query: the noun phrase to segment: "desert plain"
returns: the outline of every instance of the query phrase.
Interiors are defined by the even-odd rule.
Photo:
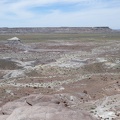
[[[23,34],[17,33],[1,33],[0,36],[0,120],[120,120],[120,31],[108,30],[107,31],[103,29],[103,32],[87,31],[76,33],[77,30],[75,31],[65,33],[60,31],[61,32],[39,33],[30,33],[28,32]]]

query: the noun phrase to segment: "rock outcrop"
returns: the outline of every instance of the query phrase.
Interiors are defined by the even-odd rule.
[[[78,110],[80,109],[69,107],[77,102],[76,98],[72,97],[68,94],[64,94],[48,95],[43,95],[39,94],[39,95],[34,94],[27,97],[22,98],[18,100],[8,103],[1,108],[2,114],[5,114],[0,116],[0,120],[97,120],[94,118],[88,113],[84,111]]]

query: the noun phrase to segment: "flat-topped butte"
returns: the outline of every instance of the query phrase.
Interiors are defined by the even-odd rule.
[[[113,30],[108,27],[24,27],[12,28],[2,27],[4,28],[0,28],[0,34],[21,34],[36,33],[101,33],[108,32],[112,32]]]

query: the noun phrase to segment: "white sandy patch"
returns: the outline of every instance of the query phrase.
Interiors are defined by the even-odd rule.
[[[105,62],[108,61],[104,58],[97,58],[95,59],[99,62]]]
[[[67,68],[72,67],[72,68],[76,67],[80,67],[84,65],[84,63],[77,63],[69,61],[68,62],[58,63],[50,66],[52,66],[65,67]]]
[[[24,77],[25,75],[23,70],[13,70],[9,72],[4,76],[2,77],[5,79],[13,78]]]
[[[117,64],[116,63],[108,62],[104,64],[109,68],[112,68],[116,66]]]
[[[11,60],[15,62],[17,62],[15,63],[19,66],[25,67],[26,66],[31,66],[35,61],[21,62],[23,61],[15,60]]]
[[[116,118],[116,112],[119,112],[115,109],[117,108],[115,107],[120,105],[120,95],[119,94],[117,95],[105,97],[103,99],[99,100],[98,101],[96,105],[97,105],[97,106],[96,110],[95,108],[96,114],[95,116],[99,118],[101,118],[101,120],[109,119],[110,120],[114,120],[112,119]]]
[[[87,59],[82,59],[75,57],[77,58],[74,58],[70,56],[68,58],[66,57],[67,58],[62,58],[53,63],[49,64],[51,66],[64,67],[69,68],[73,68],[80,67],[84,65],[85,65],[86,60],[89,60]]]

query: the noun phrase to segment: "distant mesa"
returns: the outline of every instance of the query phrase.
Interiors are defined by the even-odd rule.
[[[103,26],[101,27],[26,27],[10,28],[0,28],[0,34],[13,34],[11,35],[15,34],[13,35],[17,34],[16,35],[20,34],[24,34],[37,33],[48,33],[46,34],[51,33],[49,34],[54,33],[101,33],[108,32],[112,32],[112,29],[108,28],[110,27]]]

